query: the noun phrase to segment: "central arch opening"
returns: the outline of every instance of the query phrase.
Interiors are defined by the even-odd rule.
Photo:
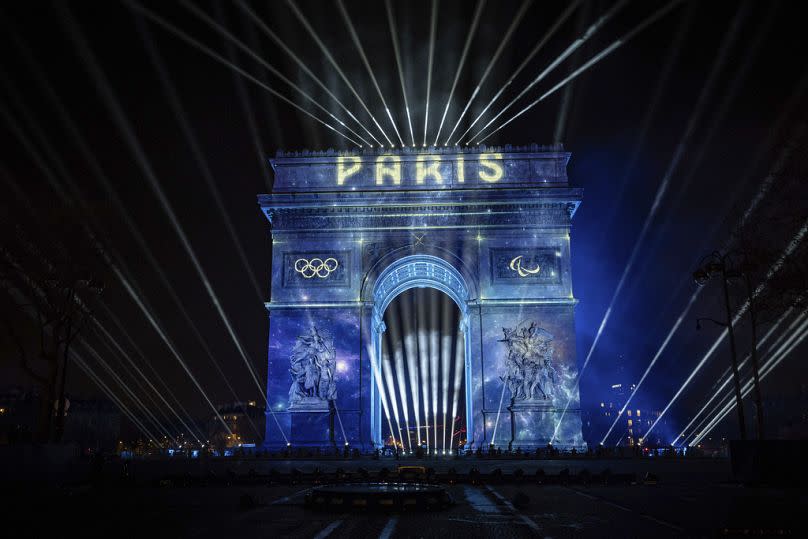
[[[472,430],[471,351],[469,328],[469,302],[471,297],[467,281],[453,264],[437,256],[418,254],[403,257],[393,262],[372,281],[371,345],[370,360],[373,379],[371,386],[371,437],[376,447],[384,447],[386,440],[407,451],[416,451],[420,445],[434,454],[453,451],[466,444]],[[448,365],[448,374],[444,375],[444,365]],[[395,301],[395,308],[387,309]],[[444,393],[446,416],[444,420]],[[457,382],[461,387],[455,391]]]
[[[465,341],[462,327],[463,315],[459,307],[450,296],[434,287],[409,288],[394,297],[383,313],[384,331],[381,344],[381,376],[387,398],[389,420],[382,423],[382,436],[386,446],[394,445],[406,452],[427,451],[433,454],[449,454],[466,445]]]

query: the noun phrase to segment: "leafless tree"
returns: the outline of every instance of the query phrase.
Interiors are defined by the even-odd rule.
[[[43,443],[60,439],[64,428],[65,406],[64,390],[71,347],[91,317],[94,299],[102,290],[103,261],[97,239],[89,234],[82,218],[69,208],[51,206],[32,213],[31,208],[5,206],[0,209],[0,226],[3,232],[0,238],[0,291],[4,292],[0,312],[4,331],[16,350],[18,366],[41,387],[40,407],[37,418],[36,440]]]
[[[790,310],[800,312],[808,308],[808,143],[803,136],[784,166],[777,174],[766,179],[765,196],[753,212],[740,219],[740,225],[734,231],[732,240],[739,258],[738,271],[741,278],[735,289],[739,303],[749,302],[748,310],[752,337],[752,348],[750,354],[753,372],[759,438],[763,436],[763,421],[762,400],[760,395],[757,354],[756,350],[758,327],[777,319]]]

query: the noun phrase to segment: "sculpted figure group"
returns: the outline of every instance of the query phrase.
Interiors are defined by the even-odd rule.
[[[291,406],[324,403],[336,399],[336,385],[334,377],[336,357],[333,339],[327,332],[312,326],[307,333],[297,337],[290,359],[290,367],[289,371],[292,379],[292,384],[289,391],[289,398]]]
[[[507,384],[513,401],[532,401],[553,399],[558,376],[553,364],[553,336],[545,330],[538,327],[534,321],[529,324],[523,323],[513,328],[503,328],[504,337],[500,341],[506,344],[508,351],[506,362],[506,373],[502,380]]]

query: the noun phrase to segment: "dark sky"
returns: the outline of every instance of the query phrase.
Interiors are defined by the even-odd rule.
[[[120,130],[69,28],[75,23],[109,85],[257,372],[265,376],[267,325],[263,300],[267,298],[269,258],[268,225],[258,210],[255,195],[268,190],[266,159],[280,149],[350,148],[348,142],[118,2],[94,1],[68,3],[17,2],[1,6],[0,103],[14,120],[0,129],[3,175],[40,204],[58,197],[15,130],[18,126],[63,185],[69,175],[103,227],[104,234],[215,403],[233,400],[134,238],[113,199],[98,180],[36,74],[42,72],[80,132],[172,286],[242,399],[261,399],[177,235]],[[589,349],[662,180],[676,156],[666,193],[580,385],[584,407],[596,406],[611,383],[639,378],[695,288],[690,276],[703,254],[723,245],[734,222],[805,115],[805,30],[795,2],[684,2],[585,73],[486,141],[494,144],[563,143],[571,153],[570,183],[584,188],[584,201],[575,217],[572,243],[579,363]],[[638,398],[648,406],[663,407],[717,336],[721,328],[694,329],[696,316],[723,317],[715,282],[691,311]],[[422,139],[431,2],[394,2],[405,81],[417,139]],[[430,108],[430,138],[435,136],[474,13],[474,1],[440,1]],[[401,130],[406,124],[401,88],[383,2],[345,2],[382,90]],[[112,280],[103,297],[168,384],[193,413],[206,414],[204,402],[120,284]],[[298,5],[381,124],[392,135],[381,104],[334,2],[301,0]],[[367,126],[371,120],[284,1],[250,4],[263,20]],[[461,125],[461,133],[565,9],[567,2],[532,2]],[[522,3],[487,2],[440,137],[446,137]],[[194,2],[334,114],[345,117],[332,100],[232,3]],[[324,115],[243,52],[237,52],[179,2],[146,2],[148,8],[322,119]],[[504,116],[505,120],[666,3],[632,0]],[[615,2],[592,0],[580,5],[506,91],[494,109],[508,102]],[[156,51],[173,86],[262,292],[258,296],[167,96],[149,49]],[[729,360],[722,347],[670,412],[674,428],[689,419]],[[797,394],[805,374],[803,346],[778,368],[765,385],[778,395]],[[96,388],[76,371],[68,387],[78,394],[95,394]],[[3,380],[29,384],[4,360]],[[129,351],[131,349],[103,312],[98,315]],[[2,341],[2,354],[10,358],[9,342]]]

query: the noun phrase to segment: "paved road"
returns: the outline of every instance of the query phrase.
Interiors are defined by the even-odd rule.
[[[227,528],[231,533],[246,534],[254,533],[299,538],[336,538],[376,537],[384,539],[400,537],[448,538],[489,537],[513,538],[532,537],[615,537],[622,536],[675,537],[681,530],[679,525],[637,512],[618,504],[567,487],[555,486],[520,488],[508,485],[492,486],[454,485],[448,488],[457,504],[448,510],[428,513],[382,514],[346,514],[313,512],[301,506],[304,489],[270,501],[266,506],[236,514]],[[519,510],[510,502],[518,490],[529,494],[531,501],[525,509]],[[212,537],[220,533],[201,523],[190,532],[197,537]]]
[[[447,487],[457,504],[447,510],[427,513],[384,514],[363,512],[331,513],[312,511],[302,505],[307,486],[205,487],[160,487],[63,489],[35,502],[20,496],[6,520],[6,528],[26,530],[21,536],[45,536],[58,530],[55,536],[110,537],[140,537],[148,536],[205,538],[240,537],[340,538],[404,538],[415,537],[449,539],[475,537],[517,538],[528,537],[668,537],[729,535],[722,530],[784,530],[787,535],[804,536],[804,526],[798,519],[800,504],[808,506],[805,492],[751,489],[725,484],[693,486],[684,485],[626,486],[497,485],[493,486],[460,484]],[[527,495],[530,501],[519,510],[513,503],[518,491]],[[256,507],[243,509],[239,499],[246,494],[258,503]]]
[[[447,487],[456,504],[447,510],[428,513],[381,514],[360,511],[340,514],[319,512],[304,508],[303,499],[309,485],[203,486],[159,486],[153,480],[124,485],[117,481],[108,481],[98,488],[82,484],[61,487],[18,483],[14,489],[4,488],[2,529],[23,530],[22,537],[56,536],[109,537],[208,537],[375,538],[434,537],[442,539],[477,537],[652,537],[773,535],[808,536],[802,507],[808,507],[808,490],[746,488],[730,482],[724,465],[682,462],[658,462],[651,467],[661,478],[658,485],[538,485],[533,483],[484,485],[458,484]],[[529,475],[538,464],[552,474],[554,467],[575,464],[564,461],[551,463],[488,463],[506,470],[521,465]],[[643,462],[610,463],[608,467],[617,472],[621,466],[634,467],[637,474],[649,465]],[[514,504],[518,492],[528,496],[528,504]],[[243,508],[242,499],[254,500],[254,507]]]

